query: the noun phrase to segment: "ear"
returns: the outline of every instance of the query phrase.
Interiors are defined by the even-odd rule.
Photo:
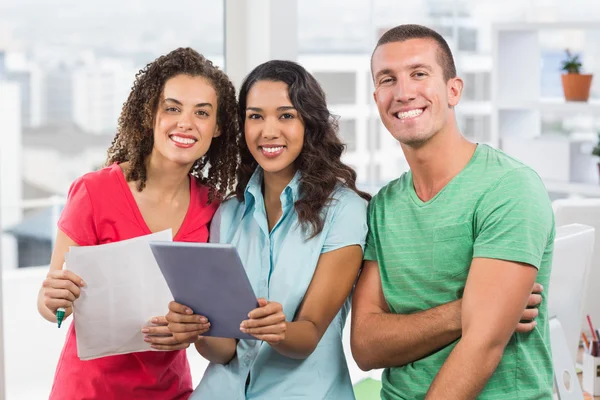
[[[219,126],[217,125],[215,129],[215,131],[213,135],[213,138],[219,137],[221,135],[221,131]]]
[[[463,79],[456,77],[450,79],[447,83],[448,105],[451,107],[455,107],[460,101],[464,85]]]

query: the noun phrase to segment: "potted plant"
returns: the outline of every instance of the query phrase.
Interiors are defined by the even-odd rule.
[[[582,64],[579,58],[579,55],[572,55],[568,48],[565,50],[566,58],[562,63],[561,70],[566,72],[562,74],[562,83],[564,92],[565,100],[570,101],[588,101],[589,97],[593,74],[582,74],[581,71]]]
[[[598,140],[592,151],[592,155],[599,157],[598,161],[597,159],[599,174],[600,174],[600,131],[598,134]]]

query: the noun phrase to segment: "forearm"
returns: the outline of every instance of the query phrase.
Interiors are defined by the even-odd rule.
[[[355,359],[359,367],[365,371],[373,369],[398,367],[420,359],[457,340],[461,334],[461,300],[452,302],[420,312],[406,315],[387,313],[374,313],[353,317],[352,350]]]
[[[501,343],[492,343],[481,338],[469,338],[463,337],[455,347],[435,378],[427,394],[426,399],[441,399],[454,400],[475,399],[483,389],[502,359],[504,347]]]
[[[287,323],[285,339],[277,344],[270,345],[279,353],[287,357],[297,359],[304,359],[311,355],[316,347],[321,337],[315,325],[309,321],[295,321]]]
[[[194,343],[198,353],[211,362],[219,364],[227,364],[232,360],[236,353],[237,342],[235,339],[210,337],[202,337]]]

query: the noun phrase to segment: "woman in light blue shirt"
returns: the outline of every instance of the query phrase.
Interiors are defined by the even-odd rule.
[[[354,399],[353,391],[342,345],[342,331],[350,305],[349,296],[360,268],[367,229],[366,208],[369,195],[355,188],[356,172],[340,161],[344,147],[336,134],[337,126],[327,107],[323,91],[313,76],[296,63],[287,61],[269,61],[253,70],[243,83],[240,93],[240,120],[243,133],[240,138],[241,162],[235,196],[221,205],[212,223],[210,241],[235,244],[253,288],[259,299],[259,306],[239,328],[260,340],[238,340],[198,336],[207,330],[210,323],[183,305],[171,303],[167,320],[176,339],[195,343],[197,350],[211,362],[192,399],[311,399]]]

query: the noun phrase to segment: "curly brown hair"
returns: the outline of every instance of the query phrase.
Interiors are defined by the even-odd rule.
[[[249,151],[243,131],[245,125],[247,96],[253,85],[260,81],[282,82],[287,84],[289,97],[305,126],[304,144],[301,152],[295,161],[295,166],[301,173],[299,187],[300,197],[294,204],[300,222],[309,235],[309,240],[323,231],[324,221],[322,209],[329,204],[337,185],[341,183],[368,201],[372,196],[356,188],[356,172],[340,160],[345,147],[337,135],[338,127],[337,119],[333,117],[327,106],[324,92],[315,78],[297,63],[290,61],[272,60],[258,66],[245,79],[239,93],[239,123],[242,131],[239,142],[241,161],[237,175],[236,198],[243,202],[245,189],[258,164]]]
[[[206,58],[191,48],[179,48],[156,59],[138,72],[130,94],[124,105],[119,119],[117,132],[109,149],[106,164],[130,162],[126,175],[127,181],[137,181],[137,190],[142,191],[146,185],[147,174],[145,161],[152,151],[154,143],[153,133],[154,123],[159,103],[165,84],[169,79],[181,74],[202,77],[210,82],[217,94],[217,124],[221,132],[220,136],[214,138],[207,153],[196,161],[189,172],[209,188],[209,202],[216,198],[224,198],[227,193],[233,189],[237,164],[239,157],[237,139],[239,131],[237,117],[237,104],[234,87],[227,75]]]

